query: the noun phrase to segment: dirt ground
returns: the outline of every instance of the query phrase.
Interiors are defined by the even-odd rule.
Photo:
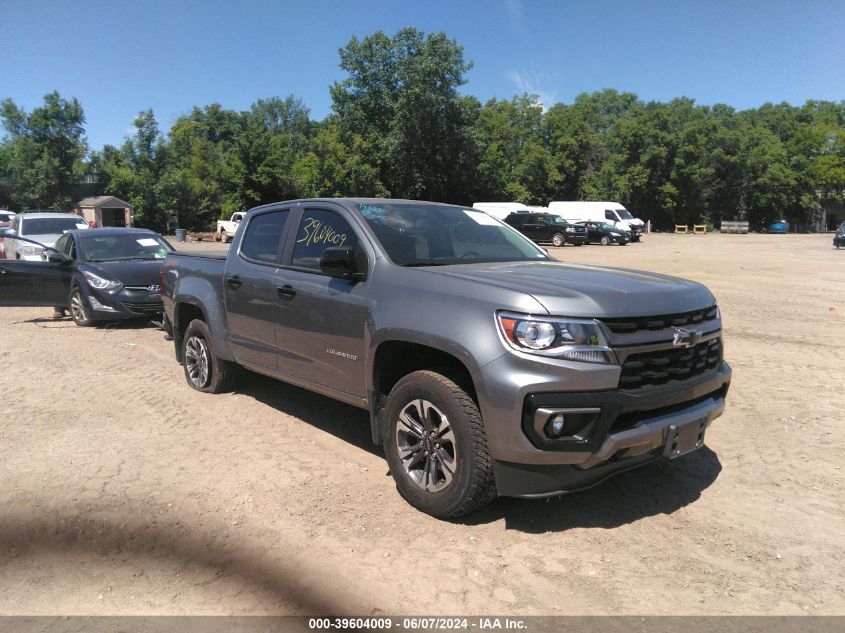
[[[502,499],[460,523],[435,520],[412,509],[397,495],[380,452],[371,446],[365,412],[253,374],[235,394],[206,395],[190,390],[162,332],[146,324],[86,329],[50,319],[50,309],[0,308],[2,386],[0,429],[0,614],[258,614],[281,613],[393,614],[845,614],[845,251],[833,250],[830,235],[651,236],[640,245],[552,249],[559,259],[621,266],[669,273],[705,282],[719,299],[725,325],[726,356],[735,371],[727,411],[709,430],[706,448],[683,458],[623,474],[594,489],[548,502]]]

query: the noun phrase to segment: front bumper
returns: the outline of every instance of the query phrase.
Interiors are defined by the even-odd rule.
[[[578,245],[582,245],[588,243],[588,236],[585,234],[573,234],[565,233],[565,242],[569,244]]]
[[[87,300],[90,319],[105,321],[159,317],[163,312],[163,306],[161,298],[158,292],[150,292],[143,290],[133,290],[125,289],[113,294],[88,288],[82,290]]]
[[[614,390],[591,392],[568,392],[530,394],[524,400],[521,431],[535,450],[533,455],[523,450],[519,460],[512,460],[506,455],[493,455],[497,489],[500,495],[528,497],[556,495],[591,487],[612,475],[663,457],[673,458],[682,451],[672,449],[679,432],[698,434],[683,452],[699,448],[703,443],[703,434],[715,418],[722,414],[731,378],[730,366],[723,362],[717,369],[692,379],[634,391]],[[579,410],[600,410],[599,416],[575,436],[552,441],[542,436],[542,425],[536,425],[536,414],[556,409]]]

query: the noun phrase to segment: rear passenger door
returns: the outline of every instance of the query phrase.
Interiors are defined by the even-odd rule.
[[[523,225],[523,233],[528,237],[534,241],[542,241],[544,236],[544,230],[546,227],[545,223],[540,221],[540,217],[536,214],[532,214],[527,217]]]
[[[296,213],[297,225],[285,249],[284,264],[276,275],[276,340],[278,347],[278,371],[361,398],[365,395],[365,326],[369,312],[368,281],[358,282],[327,276],[320,271],[319,262],[323,252],[327,247],[342,246],[366,249],[363,243],[365,239],[346,209],[332,205],[309,204]]]
[[[228,323],[228,336],[235,359],[241,364],[276,370],[276,351],[274,305],[275,299],[275,277],[290,209],[280,208],[261,211],[251,216],[245,229],[236,254],[228,258],[223,283],[223,287]]]

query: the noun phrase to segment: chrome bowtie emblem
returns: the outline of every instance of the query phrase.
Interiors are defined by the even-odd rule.
[[[701,331],[696,330],[692,331],[675,327],[673,330],[673,343],[674,347],[678,347],[685,348],[696,345],[701,339],[702,335]]]

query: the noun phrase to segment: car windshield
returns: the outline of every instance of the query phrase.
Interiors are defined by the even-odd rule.
[[[79,228],[86,223],[84,219],[75,216],[64,218],[27,218],[21,221],[21,235],[47,235],[60,234],[67,231]]]
[[[550,216],[550,220],[552,223],[559,224],[564,224],[568,222],[563,218],[560,216],[556,215],[554,216]]]
[[[604,223],[600,223],[600,227],[606,230],[612,230],[616,231],[620,230],[616,228],[615,225],[605,222]]]
[[[633,217],[631,213],[625,209],[616,209],[616,212],[620,218],[620,219],[625,220],[633,219]]]
[[[173,250],[167,242],[157,235],[146,233],[103,234],[95,230],[78,235],[78,246],[84,258],[91,262],[105,262],[139,260],[160,260]]]
[[[510,227],[483,212],[457,207],[408,202],[386,202],[382,203],[362,203],[355,205],[394,263],[404,266],[429,266],[486,262],[543,260],[548,258],[544,251]]]

